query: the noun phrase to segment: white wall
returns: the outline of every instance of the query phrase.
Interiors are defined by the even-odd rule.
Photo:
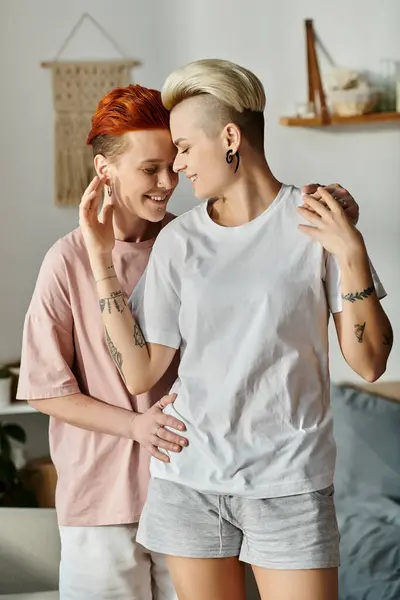
[[[0,0],[0,133],[0,186],[1,196],[0,231],[0,362],[19,358],[23,319],[44,253],[56,239],[77,225],[77,209],[58,209],[53,205],[52,124],[52,100],[50,72],[39,67],[40,61],[52,59],[82,12],[89,11],[115,36],[128,55],[143,60],[143,66],[134,73],[134,80],[148,86],[160,87],[166,74],[173,68],[190,60],[206,57],[223,57],[239,62],[255,71],[265,84],[268,99],[266,144],[271,166],[279,178],[298,184],[314,181],[326,183],[339,181],[351,190],[361,205],[360,226],[365,235],[372,258],[389,293],[385,305],[396,331],[400,330],[400,205],[399,200],[400,166],[400,132],[397,126],[319,131],[281,128],[278,124],[278,115],[291,111],[296,101],[306,99],[303,18],[314,18],[318,32],[339,64],[362,69],[378,70],[380,57],[400,58],[400,5],[397,0],[351,0],[322,1],[264,0],[172,0],[67,0]],[[114,58],[118,55],[90,24],[86,23],[63,56],[67,58]],[[185,182],[171,202],[172,211],[181,212],[191,207],[194,201]],[[337,379],[353,377],[333,343],[332,356],[332,374]],[[30,419],[33,437],[42,431],[37,449],[41,454],[48,420],[32,415],[23,417],[24,423]],[[400,344],[396,341],[386,377],[399,379]]]
[[[397,126],[319,131],[283,128],[278,125],[278,115],[291,111],[295,102],[306,98],[303,18],[314,18],[318,32],[338,63],[352,67],[378,70],[380,57],[400,57],[400,38],[398,34],[400,6],[396,0],[353,0],[351,6],[344,0],[333,3],[305,0],[301,2],[264,0],[175,1],[139,0],[71,0],[67,3],[59,0],[2,0],[0,7],[1,137],[0,171],[2,208],[0,220],[0,362],[19,357],[23,319],[43,255],[52,242],[77,224],[76,208],[58,208],[53,205],[52,122],[52,101],[50,72],[39,67],[40,61],[53,58],[65,38],[83,11],[89,11],[116,37],[126,53],[143,61],[143,66],[134,72],[135,81],[159,88],[166,74],[176,66],[200,57],[225,57],[243,64],[256,72],[264,82],[268,98],[267,123],[267,149],[270,162],[277,176],[288,182],[341,182],[353,192],[362,207],[360,226],[365,235],[371,255],[390,296],[384,303],[397,331],[400,324],[400,271],[398,262],[400,254],[400,219],[399,186],[400,132]],[[86,22],[62,58],[114,58],[118,54],[90,23]],[[193,205],[188,185],[183,182],[171,204],[172,209],[180,213]],[[332,372],[335,379],[353,377],[333,343],[332,354]],[[400,346],[396,341],[386,378],[399,378]]]
[[[71,0],[67,3],[59,0],[2,0],[0,6],[1,139],[0,152],[1,211],[0,222],[0,362],[19,358],[23,320],[43,255],[54,241],[77,225],[77,208],[56,208],[53,203],[52,122],[52,98],[50,70],[40,69],[39,62],[53,58],[72,27],[84,11],[88,11],[105,26],[129,55],[143,61],[143,66],[133,72],[134,81],[159,88],[169,70],[190,60],[205,57],[223,57],[239,62],[255,71],[264,82],[268,97],[266,146],[272,168],[283,181],[299,184],[314,181],[326,183],[340,181],[353,192],[361,207],[360,226],[365,235],[370,253],[390,296],[384,302],[396,332],[400,325],[400,234],[399,171],[400,157],[400,130],[395,126],[327,130],[287,129],[278,125],[278,116],[292,110],[295,102],[306,98],[303,18],[314,18],[318,32],[338,64],[377,71],[381,57],[400,58],[400,39],[397,25],[400,21],[400,6],[397,1],[353,0],[350,8],[345,0],[330,3],[312,0],[296,3],[289,0],[246,0],[193,1],[121,0]],[[90,23],[86,22],[64,53],[63,58],[116,58],[118,54]],[[332,373],[334,379],[356,379],[344,362],[332,337]],[[179,213],[191,207],[194,201],[187,183],[183,181],[171,203],[171,209]],[[387,379],[399,378],[400,345],[396,340],[386,375]]]

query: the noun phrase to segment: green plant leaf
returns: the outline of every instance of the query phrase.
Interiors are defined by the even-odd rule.
[[[10,460],[11,454],[11,445],[9,439],[4,431],[4,428],[0,428],[0,456],[6,461]]]
[[[0,482],[2,482],[8,486],[12,484],[18,477],[18,473],[16,468],[12,461],[8,459],[4,459],[4,457],[0,455]]]
[[[13,424],[7,424],[3,426],[3,430],[9,438],[11,438],[19,442],[24,443],[26,442],[26,434],[24,430],[19,425]]]

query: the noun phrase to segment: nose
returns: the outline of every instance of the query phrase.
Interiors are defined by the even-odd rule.
[[[184,157],[180,154],[178,153],[175,158],[173,165],[173,169],[175,173],[178,173],[184,171],[187,167],[184,161]]]
[[[164,169],[159,175],[157,184],[159,188],[162,188],[166,190],[170,190],[176,186],[177,182],[177,176],[175,172],[171,172],[170,169]]]

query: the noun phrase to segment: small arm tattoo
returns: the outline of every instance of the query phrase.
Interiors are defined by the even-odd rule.
[[[106,280],[116,278],[116,275],[111,275],[106,277],[105,277],[95,281],[96,284]]]
[[[350,292],[347,294],[342,294],[342,296],[343,300],[347,300],[347,302],[351,302],[353,304],[358,300],[363,300],[375,292],[375,287],[372,285],[371,287],[367,288],[361,292]]]
[[[362,323],[364,324],[355,324],[354,326],[355,330],[355,334],[359,343],[362,343],[363,341],[364,334],[366,325],[366,322]]]
[[[372,286],[367,288],[360,292],[342,294],[342,299],[346,301],[348,301],[352,303],[356,302],[358,300],[363,300],[370,296],[375,290],[375,286]]]
[[[119,313],[122,313],[127,305],[127,300],[125,294],[120,290],[115,292],[111,292],[110,296],[105,298],[100,299],[99,302],[101,312],[102,314],[107,306],[108,313],[111,314],[111,310],[113,306]]]
[[[391,348],[393,344],[393,332],[391,328],[387,333],[383,334],[383,345],[387,346]]]
[[[112,341],[109,335],[107,328],[105,328],[106,338],[108,349],[110,354],[120,373],[123,379],[125,383],[126,381],[123,371],[123,361],[122,354],[118,351],[116,347]]]
[[[135,324],[134,329],[134,335],[133,333],[134,338],[135,346],[144,347],[146,343],[142,332],[140,328],[137,324]]]

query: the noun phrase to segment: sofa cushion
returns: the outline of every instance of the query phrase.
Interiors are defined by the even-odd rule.
[[[369,495],[382,495],[400,501],[400,402],[353,388],[333,385],[331,395],[334,420],[334,433],[338,450],[335,481],[336,497],[356,494]]]
[[[339,572],[339,600],[400,600],[400,403],[353,388],[332,386],[331,400],[334,417],[334,429],[338,452],[335,480],[337,517],[341,536],[341,566]]]
[[[0,594],[24,594],[31,592],[38,592],[42,593],[58,589],[58,574],[60,558],[60,540],[55,509],[23,508],[0,508]]]

